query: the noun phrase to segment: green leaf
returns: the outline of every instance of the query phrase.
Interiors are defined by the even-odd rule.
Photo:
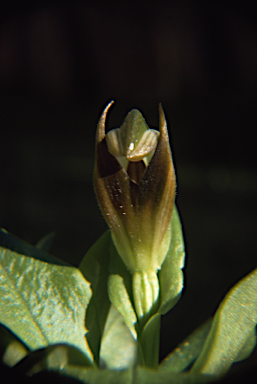
[[[112,305],[109,312],[105,326],[104,332],[101,343],[100,358],[100,368],[117,369],[127,369],[131,367],[135,366],[137,358],[137,343],[124,321],[123,316],[117,311],[113,305]]]
[[[144,327],[139,340],[140,345],[144,361],[141,363],[148,367],[154,368],[154,369],[158,367],[159,357],[159,350],[160,328],[160,322],[161,318],[160,314],[154,314],[148,321]]]
[[[109,274],[109,266],[110,258],[109,249],[111,240],[110,231],[106,231],[89,250],[81,262],[79,268],[83,274],[87,281],[91,282],[92,297],[87,309],[86,318],[86,326],[88,330],[87,337],[88,342],[94,355],[95,359],[98,365],[101,338],[104,330],[105,323],[110,306],[107,287],[107,282]]]
[[[43,251],[48,252],[52,245],[55,234],[56,233],[52,232],[44,236],[39,240],[35,246],[38,249]]]
[[[185,256],[183,235],[180,221],[178,212],[175,206],[174,207],[171,222],[172,233],[171,238],[171,244],[168,252],[165,259],[159,272],[160,290],[160,304],[159,313],[163,314],[167,313],[170,309],[172,309],[179,299],[183,288],[183,274],[182,270],[184,266],[184,262]]]
[[[108,291],[110,300],[114,306],[122,315],[127,326],[136,340],[137,334],[135,326],[137,319],[133,306],[132,302],[132,282],[131,275],[117,252],[113,242],[111,242],[110,247],[111,262],[109,269],[110,273],[108,281]]]
[[[204,375],[188,373],[189,372],[183,373],[177,373],[165,371],[158,371],[143,367],[137,367],[134,377],[133,384],[191,384],[197,384],[206,383],[211,381],[209,377]]]
[[[67,366],[60,372],[63,374],[80,380],[86,384],[99,384],[97,383],[106,384],[199,384],[213,381],[213,379],[206,375],[196,374],[186,372],[186,373],[159,372],[159,371],[143,367],[137,367],[136,369],[122,370],[101,370],[71,367]]]
[[[85,335],[86,331],[84,322],[85,318],[85,311],[91,296],[91,292],[89,284],[84,278],[81,273],[77,268],[49,264],[30,257],[24,256],[6,249],[0,248],[0,297],[1,303],[0,322],[12,331],[29,348],[33,350],[47,346],[54,343],[68,343],[80,349],[90,359],[92,359],[91,352],[86,341]]]
[[[241,280],[230,290],[221,303],[214,317],[212,326],[201,353],[190,371],[197,373],[203,373],[215,376],[220,376],[226,373],[232,364],[237,358],[240,352],[244,348],[247,341],[252,334],[257,322],[257,268]]]
[[[0,247],[7,248],[10,250],[14,251],[22,255],[29,256],[39,260],[58,265],[64,265],[68,266],[69,264],[68,263],[61,260],[56,257],[45,252],[43,250],[33,246],[25,242],[19,238],[9,233],[4,229],[0,228]]]
[[[210,319],[207,321],[198,328],[190,335],[162,361],[159,367],[159,371],[162,370],[167,370],[170,372],[181,372],[190,366],[199,355],[202,349],[207,336],[210,330],[212,322],[212,319]]]
[[[10,367],[12,367],[25,357],[28,353],[29,351],[21,341],[12,333],[2,325],[0,325],[0,358],[2,362],[6,365]]]
[[[243,360],[249,357],[253,351],[256,345],[257,341],[256,332],[256,328],[254,328],[247,339],[244,345],[237,356],[234,362],[238,362]]]
[[[45,348],[34,351],[28,354],[19,364],[14,367],[14,372],[19,375],[24,375],[31,376],[39,372],[49,370],[49,371],[53,370],[57,371],[62,370],[65,366],[88,367],[92,366],[90,362],[87,358],[84,353],[80,350],[70,345],[66,344],[56,344]]]
[[[61,373],[77,379],[81,381],[86,384],[130,384],[134,383],[133,376],[133,369],[125,370],[110,370],[104,369],[100,370],[96,369],[89,369],[73,367],[68,366],[63,369]]]

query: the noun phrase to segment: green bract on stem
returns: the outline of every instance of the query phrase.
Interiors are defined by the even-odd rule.
[[[113,241],[119,254],[126,266],[132,274],[136,273],[144,277],[141,285],[145,286],[145,276],[155,274],[160,269],[169,248],[171,239],[171,232],[170,223],[174,205],[175,193],[175,175],[170,148],[166,122],[161,104],[159,108],[159,130],[149,129],[141,113],[134,109],[127,115],[121,127],[112,130],[106,134],[105,129],[106,115],[113,102],[109,102],[98,122],[96,137],[96,159],[94,177],[95,190],[100,207],[111,230]],[[157,287],[153,287],[152,291],[154,300],[158,298]],[[143,304],[138,306],[146,309],[149,305]]]

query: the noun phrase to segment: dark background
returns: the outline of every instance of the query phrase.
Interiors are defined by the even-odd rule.
[[[197,2],[184,0],[164,2],[114,1],[74,1],[9,2],[1,6],[0,19],[0,184],[0,225],[33,245],[44,235],[52,231],[56,234],[52,253],[77,265],[88,249],[106,228],[95,199],[92,183],[95,127],[101,111],[110,99],[117,101],[110,112],[109,127],[119,127],[130,108],[139,108],[150,126],[158,127],[158,103],[162,102],[167,117],[178,183],[177,201],[183,224],[187,253],[184,295],[172,312],[163,318],[161,353],[162,358],[196,327],[213,313],[229,288],[256,266],[257,161],[256,157],[257,121],[257,26],[254,2],[233,1]],[[243,369],[257,362],[256,352],[251,359],[233,369]]]

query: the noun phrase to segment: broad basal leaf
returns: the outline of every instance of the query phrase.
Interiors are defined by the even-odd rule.
[[[82,383],[89,384],[153,384],[201,384],[213,381],[211,377],[200,374],[195,374],[187,372],[185,373],[161,372],[143,367],[138,367],[134,369],[124,370],[101,370],[71,367],[67,366],[60,373],[79,379]]]
[[[87,384],[134,384],[133,375],[133,369],[125,370],[114,370],[100,369],[102,370],[94,369],[89,369],[73,367],[66,367],[60,372],[63,374],[81,380],[82,383]]]
[[[211,381],[209,377],[199,374],[195,374],[187,372],[178,373],[165,371],[158,371],[149,369],[142,367],[138,367],[135,372],[134,378],[132,383],[135,384],[197,384],[206,383]]]
[[[91,296],[90,286],[77,268],[62,266],[51,264],[13,252],[7,249],[0,248],[0,322],[12,331],[18,337],[32,350],[44,347],[54,343],[68,343],[78,348],[85,353],[88,358],[91,359],[91,353],[85,338],[85,312]]]
[[[36,243],[35,248],[36,248],[45,252],[49,252],[50,249],[53,243],[54,238],[55,234],[56,233],[52,232],[44,236]]]
[[[21,377],[32,376],[37,373],[43,371],[58,371],[62,370],[66,366],[72,367],[73,366],[87,368],[92,366],[86,357],[85,354],[75,347],[68,344],[55,344],[42,349],[31,352],[21,361],[14,367],[13,372]]]
[[[247,338],[245,343],[244,345],[237,356],[235,360],[235,362],[238,362],[243,360],[249,357],[253,351],[256,346],[257,341],[256,328],[254,328],[250,333],[248,338]]]
[[[257,269],[255,269],[232,288],[221,303],[214,317],[213,323],[209,334],[207,338],[202,351],[191,370],[192,372],[201,373],[217,376],[225,374],[235,360],[237,360],[240,353],[245,346],[247,341],[252,337],[257,321]]]
[[[21,341],[8,329],[2,325],[0,325],[0,360],[6,365],[10,367],[12,367],[25,357],[29,352],[29,351]]]
[[[162,361],[159,367],[159,371],[164,370],[171,372],[181,372],[190,366],[200,354],[207,336],[210,330],[212,322],[212,319],[210,319],[204,323],[191,334],[180,344]]]
[[[68,263],[56,257],[45,252],[43,248],[37,246],[33,246],[27,243],[16,236],[11,234],[4,229],[0,227],[0,247],[6,248],[13,251],[23,255],[32,257],[36,259],[54,264],[59,265],[69,265]]]
[[[123,316],[117,311],[113,305],[112,305],[109,312],[105,326],[104,332],[101,343],[100,358],[100,368],[117,369],[127,369],[135,366],[137,359],[137,343],[126,324],[125,324]]]
[[[81,262],[79,268],[88,282],[90,282],[92,291],[92,297],[87,310],[86,317],[86,326],[88,330],[87,338],[97,363],[99,362],[99,355],[101,338],[104,330],[105,323],[110,306],[110,302],[108,297],[107,280],[108,282],[109,264],[110,258],[109,249],[111,240],[110,231],[106,231],[89,250]]]

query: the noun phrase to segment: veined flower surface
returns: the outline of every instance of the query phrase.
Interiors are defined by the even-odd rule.
[[[107,112],[112,104],[112,101],[105,109],[98,123],[96,137],[96,158],[94,176],[95,189],[100,207],[111,230],[113,240],[119,254],[127,267],[132,273],[139,272],[157,271],[160,267],[166,256],[171,240],[171,231],[170,224],[175,198],[175,174],[170,149],[166,123],[162,107],[159,108],[159,132],[153,129],[149,129],[141,113],[137,110],[132,110],[127,116],[121,127],[105,133],[105,125]]]

